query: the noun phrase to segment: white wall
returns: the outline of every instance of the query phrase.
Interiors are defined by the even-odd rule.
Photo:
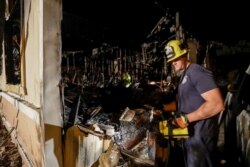
[[[21,43],[23,50],[22,56],[24,61],[22,68],[22,76],[24,80],[20,85],[13,85],[15,86],[6,84],[5,70],[0,77],[0,88],[3,92],[0,92],[0,114],[5,117],[5,124],[9,127],[15,127],[15,132],[11,133],[17,140],[28,160],[32,166],[40,167],[53,165],[53,167],[62,166],[62,136],[61,132],[62,125],[61,112],[60,89],[59,85],[61,77],[61,30],[62,8],[62,4],[61,0],[24,0],[24,6],[23,29],[21,33]],[[27,92],[21,91],[23,89]],[[4,58],[4,52],[2,56]]]

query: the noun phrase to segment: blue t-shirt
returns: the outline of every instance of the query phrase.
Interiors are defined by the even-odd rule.
[[[201,94],[205,92],[213,89],[217,87],[217,85],[214,79],[212,72],[201,66],[197,64],[190,64],[190,65],[187,70],[183,73],[183,77],[180,81],[178,88],[178,112],[189,113],[190,113],[198,109],[205,101],[202,97]],[[217,120],[215,117],[214,117],[194,123],[193,124],[197,133],[203,133],[204,127],[206,130],[211,129],[213,132],[214,127],[216,127],[215,124]],[[210,134],[208,130],[207,133]]]

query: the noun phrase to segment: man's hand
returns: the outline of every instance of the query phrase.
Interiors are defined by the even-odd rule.
[[[174,115],[174,118],[172,124],[180,128],[184,128],[183,129],[187,127],[189,123],[187,118],[185,114],[181,113],[177,113],[179,114]]]

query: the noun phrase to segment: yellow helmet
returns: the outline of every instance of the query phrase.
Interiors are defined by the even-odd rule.
[[[185,47],[185,45],[179,40],[172,40],[170,41],[169,41],[165,47],[165,53],[168,59],[167,58],[167,62],[170,62],[174,60],[187,53],[188,51],[187,47]]]

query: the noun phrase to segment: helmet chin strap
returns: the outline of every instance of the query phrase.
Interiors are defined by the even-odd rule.
[[[190,61],[186,58],[185,62],[184,63],[184,67],[180,72],[181,74],[185,73],[185,72],[189,66],[190,65]]]
[[[188,59],[185,63],[185,69],[183,70],[187,70],[191,63]]]
[[[180,71],[179,76],[180,76],[179,85],[181,83],[183,79],[186,74],[186,72],[190,65],[191,64],[189,60],[186,60],[184,65],[184,69]]]
[[[185,70],[188,68],[191,63],[190,60],[190,56],[189,51],[186,55],[185,68]]]
[[[184,68],[178,71],[174,73],[176,73],[176,76],[180,77],[183,73],[185,73],[186,70],[189,66],[191,64],[189,60],[186,58],[185,62],[183,63],[183,67],[181,68]]]

